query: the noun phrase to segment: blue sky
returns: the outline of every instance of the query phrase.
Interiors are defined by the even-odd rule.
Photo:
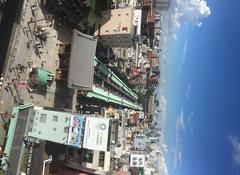
[[[165,136],[168,147],[167,158],[168,170],[170,175],[236,175],[240,174],[240,88],[240,9],[240,0],[233,0],[209,1],[206,2],[211,9],[211,14],[206,18],[202,19],[202,25],[199,27],[186,22],[182,23],[180,29],[176,32],[177,40],[171,39],[168,51],[168,59],[165,70],[164,77],[167,81],[164,90],[164,94],[167,100],[167,108],[165,130]]]

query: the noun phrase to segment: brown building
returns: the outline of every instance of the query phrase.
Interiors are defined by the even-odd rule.
[[[132,39],[133,31],[134,33],[133,26],[133,18],[134,12],[132,7],[126,7],[128,8],[109,10],[111,11],[106,11],[102,12],[102,17],[97,21],[94,35],[98,37],[105,47],[125,47],[130,48],[133,44]]]

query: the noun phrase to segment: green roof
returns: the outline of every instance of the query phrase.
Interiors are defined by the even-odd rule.
[[[108,77],[114,82],[124,89],[126,92],[136,99],[138,99],[138,97],[124,82],[118,77],[117,76],[117,75],[108,68],[99,60],[95,57],[95,61],[94,61],[95,63],[93,64],[97,65],[97,69],[99,70]]]
[[[41,68],[37,68],[37,74],[39,83],[43,85],[49,85],[49,80],[51,80],[51,77],[55,76],[49,71],[45,69]]]
[[[93,90],[92,92],[88,92],[87,97],[94,98],[95,98],[106,101],[107,102],[114,103],[120,105],[121,105],[138,110],[142,110],[144,109],[140,106],[129,101],[122,98],[118,96],[108,92],[101,88],[93,86]]]

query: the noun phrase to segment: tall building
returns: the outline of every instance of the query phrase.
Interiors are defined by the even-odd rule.
[[[131,47],[133,44],[133,32],[134,34],[133,25],[133,21],[134,11],[132,7],[129,7],[125,8],[120,8],[102,12],[102,14],[101,18],[97,21],[94,35],[102,42],[104,46],[109,47]],[[110,19],[108,19],[109,17],[110,15]]]
[[[10,122],[9,131],[4,152],[7,155],[1,163],[1,167],[9,174],[19,174],[24,173],[37,175],[48,174],[49,169],[45,167],[44,162],[46,155],[53,155],[53,160],[57,160],[66,166],[77,170],[81,170],[93,174],[106,175],[110,170],[112,155],[112,148],[118,141],[118,119],[75,114],[67,112],[49,110],[31,105],[16,106],[13,111],[14,118]],[[52,169],[59,163],[55,162]],[[49,145],[55,145],[53,147]]]
[[[118,136],[117,137],[118,129],[118,120],[114,119],[98,117],[88,117],[85,121],[84,137],[81,152],[75,150],[75,153],[68,156],[66,160],[65,166],[82,171],[93,174],[104,175],[111,174],[111,169],[113,157],[113,147],[117,144]],[[73,148],[70,152],[74,150]]]
[[[155,0],[155,8],[158,10],[168,10],[170,7],[170,0]]]

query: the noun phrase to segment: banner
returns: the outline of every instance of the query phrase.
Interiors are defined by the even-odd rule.
[[[108,140],[109,124],[109,119],[105,118],[95,117],[87,117],[85,123],[84,140],[83,144],[83,148],[89,149],[91,150],[106,151],[107,149]]]
[[[130,166],[133,167],[144,167],[145,163],[145,152],[143,151],[133,151],[131,152],[130,161]]]
[[[68,135],[68,139],[67,144],[72,146],[81,147],[81,136],[83,124],[84,117],[82,116],[71,116],[69,131]]]

